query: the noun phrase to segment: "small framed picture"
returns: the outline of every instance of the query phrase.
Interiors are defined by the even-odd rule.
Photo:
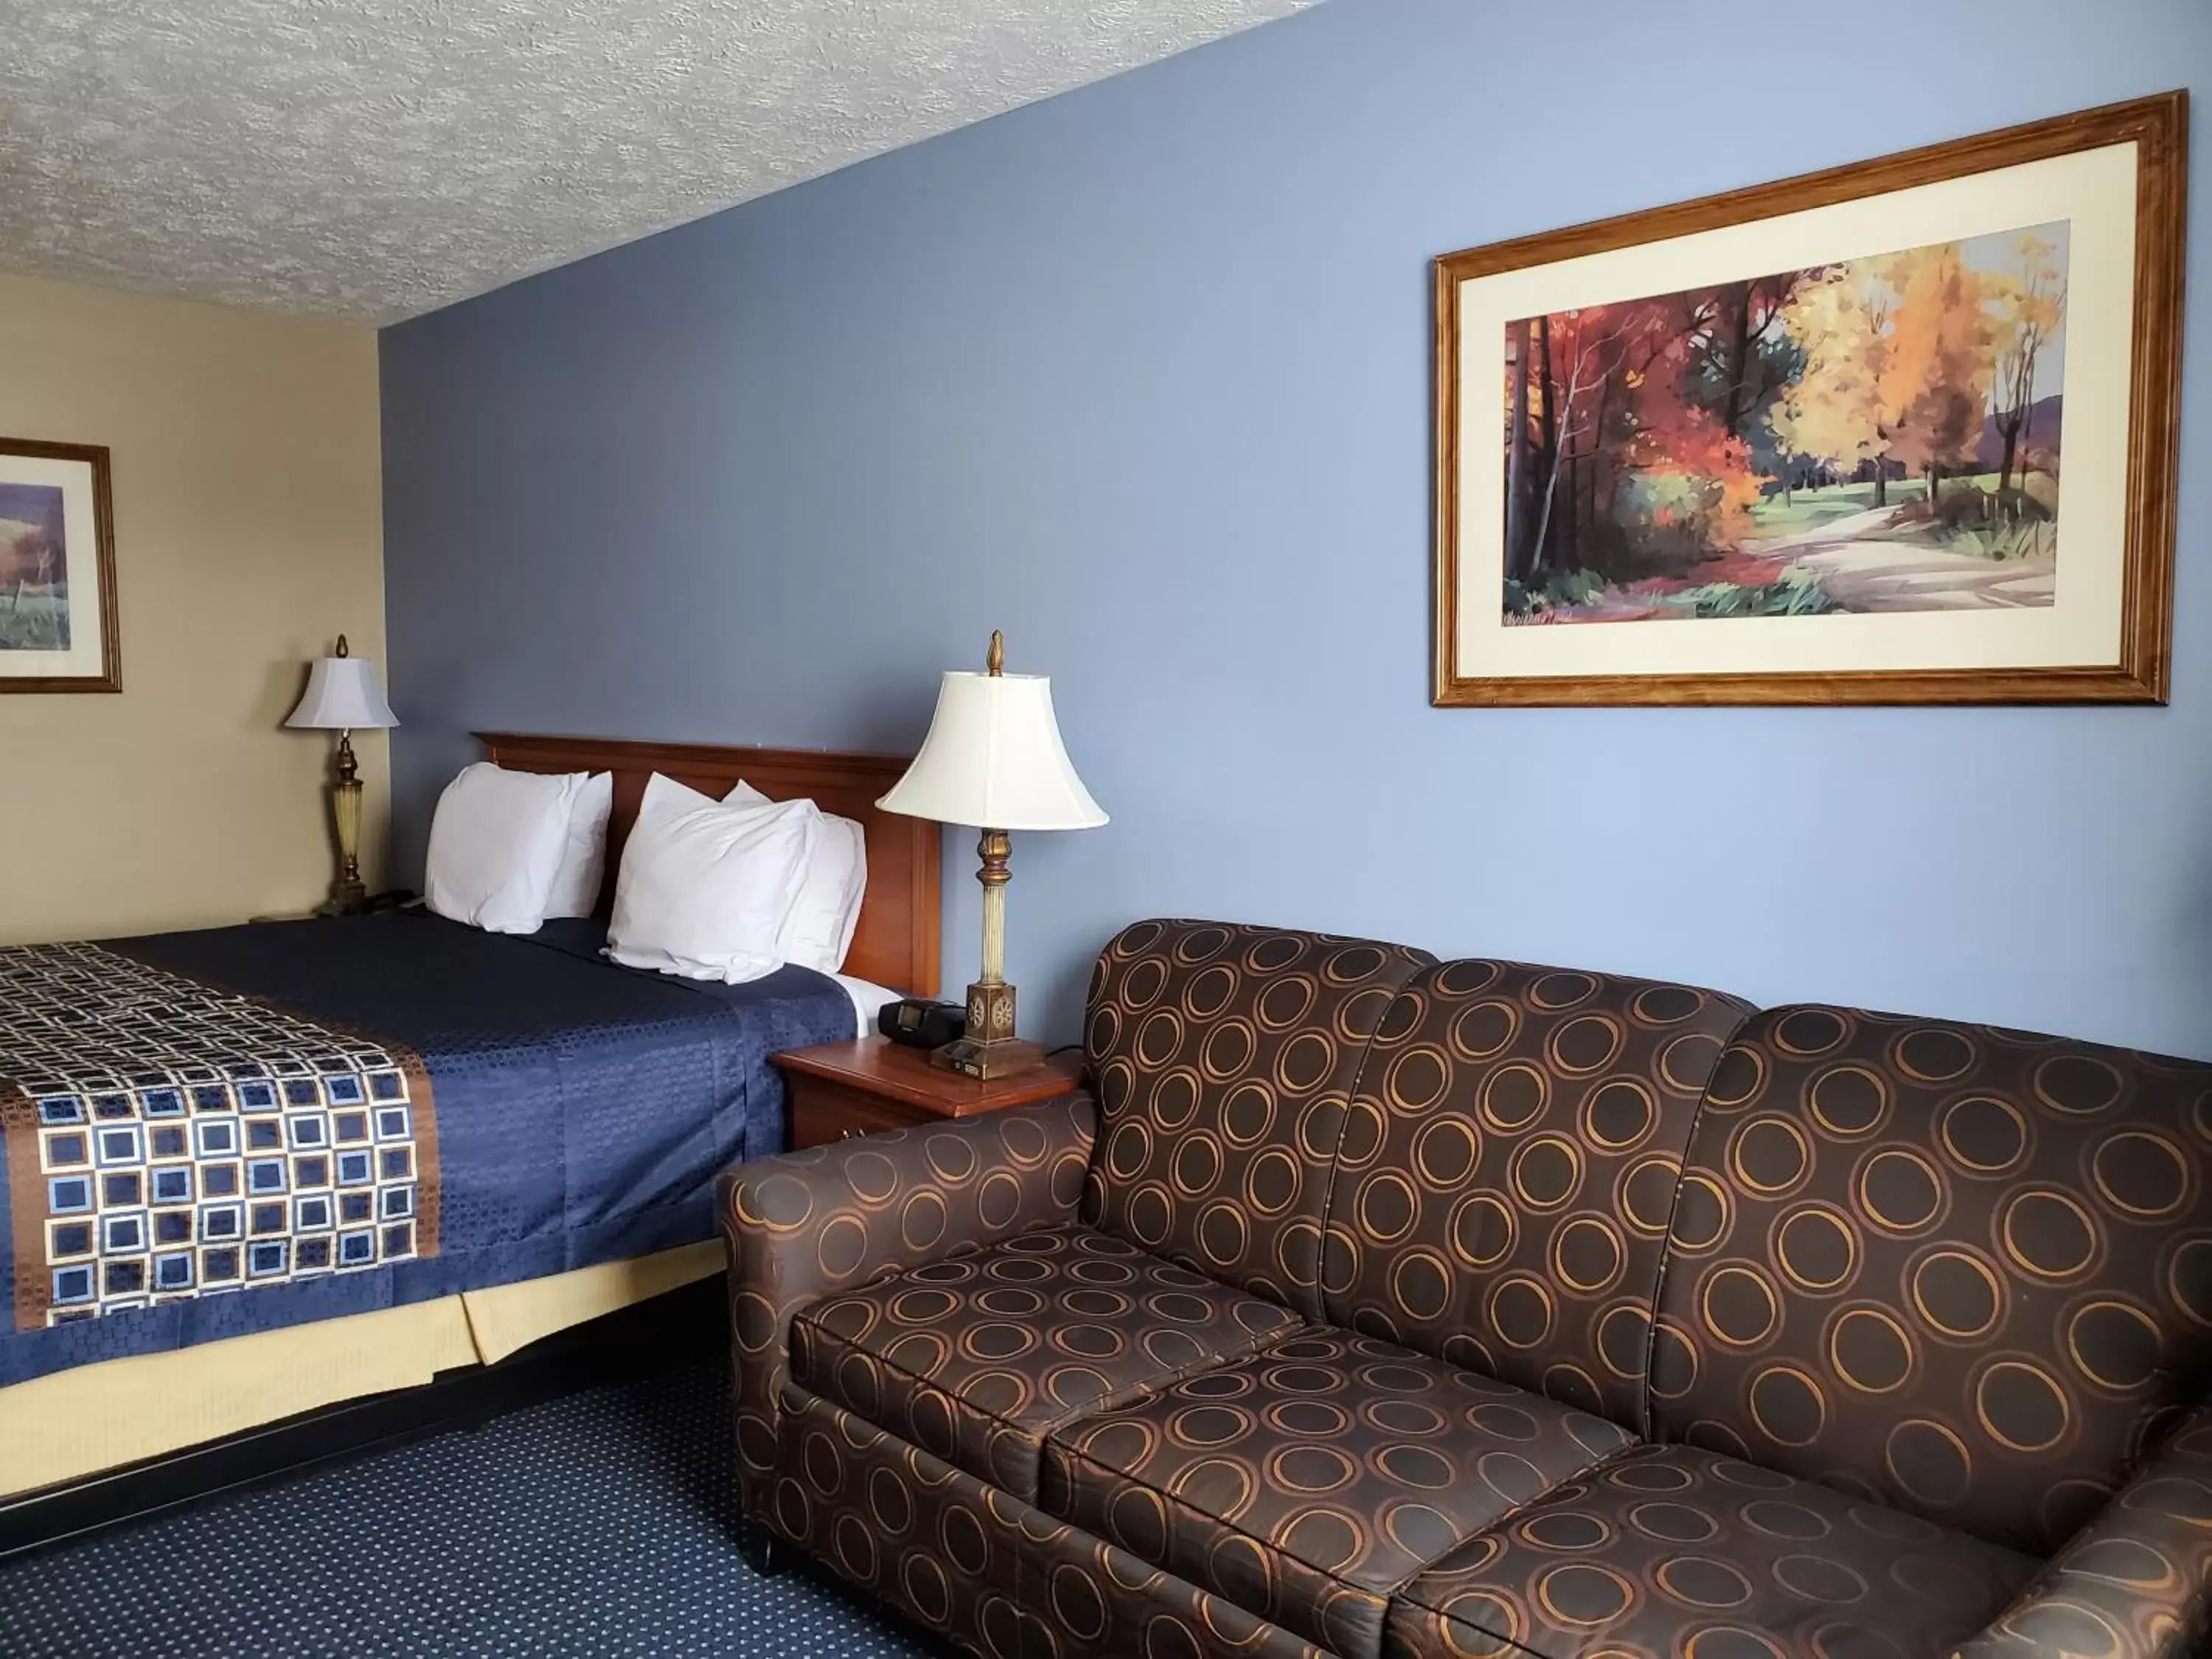
[[[1737,192],[1449,255],[1437,262],[1437,547],[1433,701],[1439,705],[1559,704],[2163,702],[2167,695],[2183,280],[2185,98],[2179,93],[2063,117]]]
[[[0,692],[119,691],[119,659],[108,450],[105,447],[0,438]]]

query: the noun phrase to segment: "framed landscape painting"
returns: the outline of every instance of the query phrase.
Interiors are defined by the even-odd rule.
[[[108,451],[102,447],[0,438],[0,692],[114,691],[120,690]]]
[[[1436,263],[1437,530],[1433,700],[1437,705],[2163,701],[2167,690],[2184,247],[2185,94],[2175,92],[1700,201],[1445,256]]]

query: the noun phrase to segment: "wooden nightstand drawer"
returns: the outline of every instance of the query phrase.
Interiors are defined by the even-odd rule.
[[[790,1078],[791,1146],[797,1148],[823,1145],[853,1136],[909,1127],[916,1123],[937,1120],[935,1115],[823,1079],[794,1075]]]
[[[829,1144],[845,1138],[964,1117],[1069,1093],[1079,1086],[1080,1056],[1072,1053],[1054,1057],[1035,1071],[986,1083],[932,1065],[927,1053],[876,1037],[781,1053],[772,1056],[788,1085],[790,1143],[794,1149]]]

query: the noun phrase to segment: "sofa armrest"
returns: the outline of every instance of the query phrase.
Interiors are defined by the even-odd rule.
[[[859,1138],[735,1166],[721,1174],[717,1193],[727,1250],[737,1446],[745,1514],[751,1520],[767,1520],[775,1461],[781,1389],[787,1375],[790,1322],[796,1311],[823,1297],[1042,1226],[1074,1219],[1096,1130],[1096,1108],[1088,1095],[1080,1093],[964,1120]]]
[[[2100,1654],[2117,1659],[2190,1659],[2212,1621],[2212,1403],[2193,1412],[2091,1522],[2058,1552],[1997,1620],[1958,1650],[1953,1659],[2044,1659],[2057,1654]]]

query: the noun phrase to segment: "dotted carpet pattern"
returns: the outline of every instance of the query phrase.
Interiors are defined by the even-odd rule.
[[[457,1659],[556,1655],[716,1659],[939,1659],[945,1651],[822,1578],[796,1570],[764,1581],[739,1553],[726,1370],[710,1363],[579,1395],[258,1492],[244,1492],[0,1566],[0,1652],[13,1659],[231,1659],[453,1656]]]

